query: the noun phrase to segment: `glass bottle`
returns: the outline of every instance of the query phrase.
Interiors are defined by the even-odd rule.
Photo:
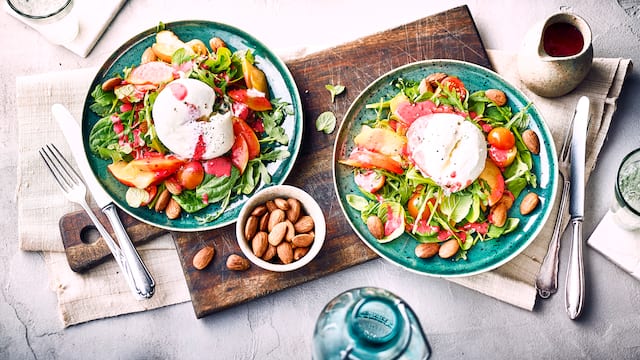
[[[413,310],[401,299],[394,294],[386,290],[372,287],[362,287],[347,291],[339,295],[327,304],[318,317],[313,337],[313,359],[317,360],[334,359],[427,359],[430,355],[430,348],[421,326]]]

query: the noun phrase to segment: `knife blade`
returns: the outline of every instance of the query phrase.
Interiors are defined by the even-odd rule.
[[[565,304],[568,315],[572,319],[578,318],[583,310],[584,298],[584,270],[582,250],[583,244],[583,233],[582,228],[584,217],[586,150],[587,132],[590,114],[590,99],[583,95],[578,101],[575,112],[571,148],[571,174],[570,201],[569,208],[572,226],[572,237],[566,281],[566,287]]]
[[[121,222],[116,210],[113,200],[98,181],[91,168],[85,153],[80,126],[66,107],[60,104],[54,104],[52,107],[52,113],[64,135],[68,143],[77,165],[86,184],[97,205],[99,206],[109,221],[117,238],[122,255],[126,259],[129,279],[133,286],[139,298],[143,299],[152,297],[155,290],[155,282],[138,254]]]

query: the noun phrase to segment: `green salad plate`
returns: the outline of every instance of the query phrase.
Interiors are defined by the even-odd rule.
[[[89,109],[92,103],[91,91],[105,80],[122,73],[123,69],[138,65],[143,52],[155,42],[156,28],[151,28],[135,36],[125,43],[111,55],[97,73],[90,87],[84,103],[82,121],[82,130],[84,149],[91,167],[102,186],[113,199],[116,205],[140,221],[168,230],[185,232],[215,229],[235,222],[242,206],[249,197],[245,195],[235,197],[220,217],[208,223],[200,224],[195,218],[215,213],[221,208],[215,203],[193,214],[184,214],[176,220],[169,220],[164,213],[158,213],[146,207],[133,208],[126,203],[125,196],[127,187],[116,180],[107,170],[110,161],[103,160],[91,152],[89,148],[88,138],[92,127],[100,118]],[[201,39],[206,45],[212,37],[220,37],[231,51],[250,49],[255,57],[256,64],[266,75],[271,98],[277,98],[292,105],[293,115],[287,116],[282,125],[289,138],[287,148],[291,157],[267,164],[267,168],[273,180],[270,184],[260,184],[254,192],[266,187],[284,182],[292,169],[299,151],[302,138],[303,115],[301,102],[297,87],[291,74],[285,64],[270,50],[256,38],[237,28],[221,23],[200,20],[171,22],[164,24],[164,29],[170,30],[185,42],[194,39]]]
[[[492,240],[480,241],[469,250],[466,259],[443,259],[437,256],[427,259],[417,258],[413,251],[418,242],[406,232],[398,238],[388,243],[381,243],[371,235],[358,210],[351,207],[346,199],[349,194],[361,195],[360,191],[354,180],[352,167],[341,164],[339,160],[346,159],[354,147],[353,139],[360,131],[362,124],[376,118],[375,109],[367,109],[366,105],[390,99],[399,91],[391,82],[401,78],[408,80],[419,81],[429,74],[439,72],[459,77],[469,92],[494,88],[504,90],[514,114],[531,103],[523,93],[493,71],[470,63],[453,60],[427,60],[409,64],[395,69],[381,76],[366,88],[350,106],[338,131],[333,154],[333,172],[335,188],[340,205],[350,225],[363,242],[380,256],[392,263],[414,272],[437,277],[458,277],[474,275],[494,269],[508,262],[524,250],[537,236],[549,218],[556,196],[558,179],[556,149],[550,132],[534,104],[528,108],[529,127],[539,134],[541,147],[539,155],[533,155],[533,171],[537,178],[537,187],[532,189],[529,185],[520,195],[509,212],[509,216],[519,218],[520,222],[515,231]],[[528,191],[534,191],[539,195],[540,203],[533,212],[525,216],[520,215],[518,210],[521,200]]]

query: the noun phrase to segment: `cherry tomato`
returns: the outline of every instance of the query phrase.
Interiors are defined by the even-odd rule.
[[[458,78],[453,76],[448,76],[441,82],[444,87],[449,89],[449,90],[457,92],[461,100],[464,100],[466,96],[466,89],[463,82]]]
[[[185,189],[192,190],[202,183],[204,176],[204,169],[202,165],[199,161],[189,161],[180,168],[176,174],[178,181]]]
[[[511,148],[506,150],[500,149],[494,146],[490,146],[489,151],[488,149],[489,156],[497,166],[504,169],[506,167],[512,164],[517,154],[517,149],[515,146]]]
[[[499,149],[504,150],[509,150],[515,146],[515,137],[513,133],[509,129],[502,127],[496,127],[491,130],[487,136],[487,140],[489,144]]]
[[[419,212],[421,206],[423,201],[422,195],[419,193],[414,193],[410,198],[408,202],[408,207],[407,209],[410,215],[415,219],[417,219]],[[422,215],[420,219],[424,220],[428,220],[431,215],[431,210],[430,205],[434,207],[436,200],[435,198],[430,198],[425,205]]]

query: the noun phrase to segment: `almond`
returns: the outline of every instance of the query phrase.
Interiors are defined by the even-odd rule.
[[[525,145],[531,153],[538,155],[540,151],[540,144],[538,136],[536,132],[530,129],[526,129],[522,134],[522,138]]]
[[[209,40],[209,45],[212,51],[212,53],[216,53],[218,48],[222,47],[226,47],[226,43],[220,38],[218,37],[214,37]]]
[[[286,199],[281,198],[277,198],[273,200],[275,205],[280,209],[284,211],[286,211],[288,210],[290,206]]]
[[[303,257],[309,252],[310,248],[311,247],[298,247],[294,249],[294,252],[293,257],[295,261],[299,260]]]
[[[299,200],[292,198],[290,198],[286,200],[289,204],[289,208],[286,212],[287,219],[293,223],[297,222],[301,213],[301,208],[302,208],[301,204]]]
[[[244,233],[245,239],[248,241],[254,237],[254,236],[258,231],[259,221],[258,217],[254,216],[249,216],[245,224]]]
[[[268,200],[265,204],[265,205],[270,213],[277,209],[277,206],[276,206],[274,201],[272,200]]]
[[[264,215],[267,211],[267,207],[264,205],[260,205],[256,207],[255,207],[251,213],[252,216],[260,217]]]
[[[296,232],[294,226],[292,222],[288,220],[284,220],[285,225],[286,223],[287,231],[285,235],[285,240],[287,241],[291,241],[294,236],[296,236]]]
[[[277,251],[276,247],[270,244],[268,244],[268,246],[263,256],[262,255],[262,259],[266,261],[270,261],[277,255]]]
[[[284,239],[287,232],[287,226],[286,222],[281,222],[277,224],[273,227],[273,228],[268,234],[268,242],[274,246],[278,246]]]
[[[285,219],[285,214],[283,210],[276,208],[276,209],[270,212],[267,228],[269,232],[271,232],[275,225],[280,223],[284,221]]]
[[[172,219],[176,219],[180,216],[181,210],[181,208],[179,204],[175,199],[171,198],[168,203],[165,209],[165,213],[167,217],[168,218],[174,220]]]
[[[192,261],[193,265],[196,269],[201,270],[208,266],[212,259],[215,253],[214,247],[209,246],[205,246],[196,253]]]
[[[539,202],[539,198],[537,194],[532,192],[531,192],[527,194],[526,194],[522,201],[520,205],[520,212],[522,215],[526,215],[532,212],[537,206]]]
[[[299,234],[293,237],[291,241],[292,244],[296,247],[308,247],[313,243],[314,239],[314,234],[304,233],[303,234]]]
[[[263,257],[267,250],[269,246],[268,237],[267,233],[262,231],[255,234],[251,241],[251,245],[253,253],[258,257]]]
[[[284,264],[288,264],[292,262],[293,262],[293,249],[290,243],[285,241],[279,244],[276,248],[277,254],[280,259]]]
[[[420,258],[426,259],[435,256],[439,251],[440,245],[437,243],[419,243],[414,250],[415,255]]]
[[[145,49],[141,57],[141,64],[143,64],[148,63],[153,61],[157,61],[157,56],[150,46],[149,47]]]
[[[175,195],[179,195],[182,193],[183,187],[178,183],[176,179],[172,177],[173,178],[169,178],[166,180],[164,182],[166,188],[171,194]]]
[[[372,215],[367,218],[367,226],[369,230],[370,233],[377,239],[381,239],[385,236],[384,225],[381,220],[378,216]]]
[[[113,91],[118,84],[119,86],[122,82],[122,79],[118,77],[112,77],[102,83],[101,87],[103,91],[107,92],[108,91]]]
[[[171,193],[165,188],[160,194],[157,199],[154,208],[156,212],[160,212],[166,209],[166,208],[168,204],[171,199]]]
[[[312,231],[314,228],[314,221],[312,217],[308,215],[305,215],[300,218],[294,225],[294,227],[297,233],[306,233]]]
[[[450,239],[441,244],[438,253],[441,258],[449,258],[455,255],[459,249],[459,245],[457,240],[455,239]]]
[[[242,271],[246,270],[250,267],[250,263],[247,259],[240,256],[236,254],[232,254],[230,255],[229,255],[226,262],[226,266],[229,270],[236,271]]]
[[[507,207],[505,203],[497,203],[490,211],[489,222],[498,227],[501,227],[505,225],[507,218]]]
[[[426,76],[425,81],[431,85],[431,87],[436,88],[440,82],[441,83],[448,75],[444,73],[433,73]]]
[[[502,90],[496,89],[489,89],[485,91],[485,95],[488,99],[492,101],[498,106],[503,106],[507,103],[507,99],[506,95]]]
[[[268,229],[268,224],[270,216],[270,213],[265,211],[265,213],[261,216],[259,224],[259,230],[262,231],[267,231]]]

